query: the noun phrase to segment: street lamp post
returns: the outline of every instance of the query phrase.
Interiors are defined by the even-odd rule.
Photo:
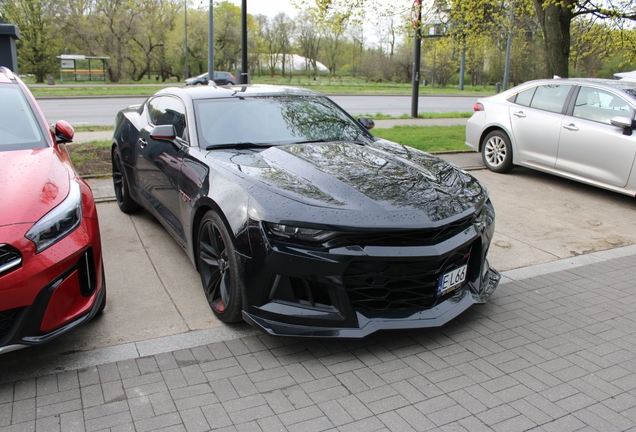
[[[208,80],[213,82],[214,78],[214,36],[213,13],[213,0],[210,0],[209,5],[209,15],[208,38]]]
[[[187,26],[187,0],[184,0],[184,12],[185,40],[185,79],[189,78],[189,74],[188,55],[188,47]]]
[[[414,54],[412,74],[412,90],[411,113],[411,118],[417,118],[418,116],[419,87],[421,55],[421,0],[415,0],[413,4],[412,15],[412,22],[415,28],[414,43]]]

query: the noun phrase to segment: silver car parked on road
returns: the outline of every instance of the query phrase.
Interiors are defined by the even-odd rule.
[[[466,124],[466,144],[481,153],[485,165],[492,171],[503,173],[510,171],[516,164],[629,195],[636,196],[636,171],[634,167],[636,155],[636,134],[631,134],[636,125],[636,82],[617,80],[587,79],[555,79],[530,81],[494,96],[478,99],[474,107],[475,112]]]

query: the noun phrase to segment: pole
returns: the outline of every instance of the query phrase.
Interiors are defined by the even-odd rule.
[[[208,37],[209,41],[208,42],[208,80],[213,82],[214,78],[214,29],[213,16],[214,18],[213,9],[213,0],[210,0],[209,5],[209,16]]]
[[[188,54],[188,48],[187,27],[187,0],[184,0],[184,6],[185,4],[184,13],[185,11],[184,16],[185,16],[184,20],[185,34],[185,79],[189,78]]]
[[[248,50],[247,27],[247,0],[242,0],[242,54],[241,75],[240,84],[249,84],[248,65]]]
[[[512,34],[513,30],[512,30],[514,15],[514,9],[511,9],[510,14],[510,26],[506,50],[506,56],[504,76],[503,89],[504,91],[508,89],[509,76],[511,48],[512,38]]]
[[[466,47],[466,42],[464,38],[463,43],[461,57],[460,66],[459,87],[460,90],[464,90],[464,77],[465,69]]]
[[[421,0],[417,0],[414,4],[415,9],[414,16],[415,20],[414,25],[416,25],[414,39],[414,55],[412,73],[412,90],[411,113],[412,118],[418,118],[419,81],[420,80],[421,46]]]

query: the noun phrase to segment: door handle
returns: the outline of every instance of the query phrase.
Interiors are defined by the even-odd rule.
[[[579,128],[575,126],[576,125],[572,123],[568,125],[563,125],[563,129],[564,128],[571,131],[578,131],[579,129]]]
[[[141,148],[143,148],[147,145],[147,141],[142,138],[139,138],[138,142]]]
[[[512,114],[520,118],[525,118],[526,116],[524,112],[522,111],[518,111],[520,112],[515,112]]]

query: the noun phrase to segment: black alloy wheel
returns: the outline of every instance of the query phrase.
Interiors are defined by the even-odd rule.
[[[113,184],[117,203],[121,211],[125,213],[130,213],[138,209],[139,205],[130,197],[129,186],[123,170],[123,167],[120,156],[116,148],[114,148],[112,155],[112,168]]]
[[[200,274],[205,295],[212,310],[219,319],[226,323],[241,321],[242,295],[239,283],[240,279],[232,240],[221,218],[213,211],[208,211],[204,216],[200,225],[198,239],[198,269]]]

